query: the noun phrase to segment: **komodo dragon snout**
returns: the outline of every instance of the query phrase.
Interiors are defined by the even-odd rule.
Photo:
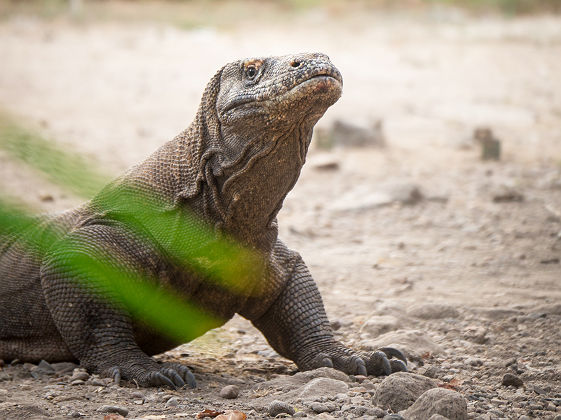
[[[150,279],[151,283],[172,289],[180,298],[212,314],[222,324],[238,313],[251,321],[279,354],[292,360],[302,371],[327,366],[352,374],[385,375],[406,369],[406,358],[396,349],[386,348],[370,353],[355,351],[335,339],[317,287],[301,256],[278,239],[277,214],[300,174],[316,122],[342,94],[342,76],[326,55],[314,53],[243,60],[224,65],[207,84],[195,119],[187,129],[102,190],[93,200],[75,209],[42,220],[34,229],[0,238],[0,358],[5,360],[46,361],[75,360],[92,372],[133,381],[142,386],[195,386],[195,378],[186,366],[179,363],[158,364],[151,356],[182,344],[136,318],[139,313],[101,298],[93,269],[105,273],[108,267],[125,267],[126,276]],[[188,268],[189,262],[181,261],[176,255],[200,255],[214,240],[194,229],[183,229],[190,224],[210,226],[210,235],[230,237],[261,258],[256,270],[258,285],[251,293],[237,293],[235,288],[222,287],[205,274]],[[45,249],[28,247],[24,235],[41,238],[45,232],[56,232],[61,241]],[[130,284],[125,291],[130,301],[138,291]],[[68,261],[88,261],[90,272],[82,265],[69,265]]]

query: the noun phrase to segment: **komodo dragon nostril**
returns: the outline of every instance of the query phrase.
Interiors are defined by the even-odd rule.
[[[290,65],[294,68],[298,68],[300,66],[301,62],[297,60],[293,60]]]

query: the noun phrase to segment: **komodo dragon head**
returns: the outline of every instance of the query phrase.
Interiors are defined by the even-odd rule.
[[[199,122],[206,126],[205,152],[215,187],[215,208],[223,221],[222,226],[232,233],[249,239],[270,227],[286,195],[294,185],[300,173],[312,135],[313,127],[326,110],[338,100],[342,92],[342,76],[326,55],[317,53],[246,59],[227,64],[215,75],[207,87],[199,111]]]

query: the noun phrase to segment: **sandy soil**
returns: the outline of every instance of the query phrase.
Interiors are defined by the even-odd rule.
[[[339,323],[341,339],[359,348],[396,343],[409,354],[411,371],[433,377],[465,396],[470,418],[558,418],[561,407],[561,119],[561,17],[503,18],[497,17],[475,18],[451,11],[410,16],[365,11],[338,15],[314,8],[283,23],[231,25],[226,31],[207,27],[185,31],[166,24],[50,21],[17,16],[0,22],[0,106],[39,131],[94,158],[115,174],[143,158],[190,123],[207,80],[225,62],[243,57],[315,50],[327,53],[345,76],[344,95],[319,124],[326,128],[336,119],[364,125],[382,119],[388,147],[313,151],[300,180],[288,198],[279,218],[283,240],[302,254],[320,286],[330,316]],[[129,418],[187,418],[204,408],[238,408],[253,418],[266,415],[267,398],[284,399],[269,380],[296,372],[294,365],[275,354],[247,322],[238,317],[224,327],[161,357],[182,359],[193,368],[200,386],[195,391],[137,390],[132,386],[114,387],[97,378],[71,376],[74,366],[58,367],[57,373],[29,375],[37,368],[26,363],[0,369],[0,418],[101,417],[100,407],[107,404],[127,408]],[[0,152],[0,189],[46,211],[60,210],[80,201],[13,162]],[[343,410],[344,401],[322,418],[376,416],[376,391],[381,379],[348,378],[350,405],[366,406],[372,411]],[[490,125],[503,145],[501,162],[481,162],[478,145],[469,139],[474,127]],[[412,204],[374,205],[370,198],[417,186],[424,198]],[[236,384],[241,390],[239,398],[227,401],[216,394],[226,384]],[[501,386],[504,373],[517,373],[524,383],[518,388]],[[318,415],[303,398],[288,401],[309,416]],[[322,169],[321,158],[335,162],[335,169]],[[54,200],[43,200],[47,192]]]

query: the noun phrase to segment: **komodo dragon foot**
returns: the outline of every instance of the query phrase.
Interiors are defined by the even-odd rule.
[[[382,348],[377,351],[369,353],[356,352],[343,346],[339,342],[330,347],[322,350],[314,357],[308,361],[304,360],[298,365],[302,370],[315,369],[321,367],[331,367],[349,374],[366,376],[368,375],[379,376],[388,375],[400,371],[407,372],[407,360],[401,351],[394,348],[388,347]]]
[[[277,299],[261,317],[252,322],[262,332],[275,350],[280,354],[294,361],[300,370],[309,370],[321,367],[330,367],[354,375],[366,375],[381,376],[400,371],[407,372],[407,360],[401,351],[390,347],[384,347],[372,353],[357,351],[347,347],[335,339],[318,289],[308,269],[299,254],[292,252],[279,242],[272,256],[282,263],[282,267],[291,267],[289,277]]]
[[[196,388],[196,381],[190,370],[185,366],[178,363],[151,364],[149,366],[136,364],[124,367],[114,366],[108,369],[104,372],[107,376],[111,377],[118,386],[122,378],[136,383],[140,386],[168,386],[173,389],[181,388],[186,385],[192,388]]]

